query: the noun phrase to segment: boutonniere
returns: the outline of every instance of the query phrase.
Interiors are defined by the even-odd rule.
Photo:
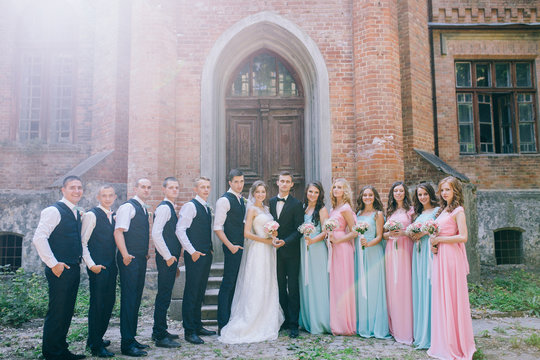
[[[77,206],[76,205],[73,209],[79,213],[80,217],[82,217],[83,216],[85,211],[84,212],[84,208]]]
[[[241,197],[241,201],[245,204],[243,205],[247,205],[247,199],[245,197]]]
[[[154,216],[153,215],[152,211],[149,211],[152,209],[150,205],[144,204],[144,206],[147,211],[148,216],[150,217]]]
[[[208,206],[209,212],[210,210],[210,215],[213,216],[214,216],[214,209],[210,206]]]

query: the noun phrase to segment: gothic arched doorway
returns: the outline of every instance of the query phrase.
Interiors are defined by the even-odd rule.
[[[254,181],[260,179],[264,180],[270,187],[270,196],[277,194],[276,180],[280,171],[288,171],[294,175],[295,183],[292,194],[301,199],[305,182],[304,159],[304,95],[302,85],[295,71],[283,58],[270,50],[260,50],[246,58],[231,77],[226,95],[226,119],[227,139],[226,146],[227,172],[234,167],[243,171],[245,176],[245,193]]]

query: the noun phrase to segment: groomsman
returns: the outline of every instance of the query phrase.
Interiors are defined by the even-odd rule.
[[[199,335],[215,335],[216,331],[210,331],[202,327],[201,314],[201,308],[205,293],[212,261],[212,246],[211,235],[212,216],[211,211],[207,204],[207,200],[211,189],[210,179],[201,176],[195,180],[194,189],[196,197],[182,207],[180,211],[180,218],[177,226],[176,233],[184,249],[189,255],[184,257],[186,272],[186,280],[183,298],[182,311],[185,340],[194,344],[203,344],[204,342]]]
[[[100,357],[111,357],[115,354],[106,349],[110,341],[103,341],[103,337],[108,327],[116,296],[116,288],[117,268],[115,260],[116,246],[113,235],[115,222],[111,208],[116,198],[115,190],[111,185],[105,185],[99,189],[97,197],[99,204],[84,215],[82,219],[82,229],[81,234],[83,258],[87,266],[90,291],[90,305],[88,315],[88,334],[87,345],[91,351],[92,355]]]
[[[297,229],[303,222],[304,218],[304,214],[301,202],[289,194],[294,184],[292,175],[287,170],[280,173],[277,183],[279,190],[278,196],[271,198],[269,202],[271,214],[280,225],[278,229],[278,239],[277,263],[277,272],[279,292],[279,301],[285,315],[285,321],[281,327],[289,330],[289,335],[292,339],[298,337],[298,326],[300,306],[299,281],[298,282],[300,263],[300,239],[301,235]]]
[[[173,177],[167,177],[163,183],[164,200],[160,203],[156,209],[152,232],[152,236],[156,250],[155,260],[158,271],[158,290],[155,301],[154,319],[153,332],[152,337],[158,347],[173,348],[180,347],[180,344],[173,340],[179,338],[177,334],[172,334],[167,331],[167,313],[171,300],[172,292],[176,276],[181,249],[181,245],[178,238],[175,233],[178,220],[174,206],[174,202],[177,198],[179,194],[179,183],[177,179]]]
[[[244,186],[244,177],[242,172],[237,169],[232,169],[228,175],[229,190],[221,197],[216,201],[216,210],[213,229],[219,239],[223,242],[224,260],[224,273],[218,296],[218,335],[222,329],[228,323],[230,315],[232,302],[243,251],[244,235],[244,226],[243,226],[246,210],[243,197],[241,193]]]
[[[122,354],[135,357],[146,356],[148,352],[141,350],[150,346],[139,343],[135,338],[137,328],[138,316],[145,280],[149,242],[149,216],[145,202],[150,198],[151,182],[144,177],[136,181],[134,190],[136,195],[120,206],[117,212],[114,236],[118,249],[117,256],[117,263],[120,277],[121,293],[120,321],[121,347]]]
[[[64,179],[61,190],[63,195],[61,200],[41,211],[40,221],[34,235],[33,242],[42,261],[46,264],[45,273],[49,290],[49,302],[43,328],[43,337],[42,354],[46,360],[75,359],[84,359],[85,355],[78,355],[71,353],[68,349],[66,338],[72,318],[80,280],[80,262],[82,254],[81,237],[81,214],[76,206],[83,196],[83,188],[81,179],[76,176],[69,176]]]

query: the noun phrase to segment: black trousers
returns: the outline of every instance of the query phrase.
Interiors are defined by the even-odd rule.
[[[217,313],[218,327],[223,328],[228,322],[230,317],[232,301],[234,296],[235,288],[241,261],[243,250],[239,250],[233,255],[226,246],[223,246],[224,256],[224,272],[218,295],[218,308]]]
[[[186,269],[186,279],[182,306],[183,326],[185,330],[185,334],[190,334],[195,332],[202,327],[201,314],[201,308],[206,289],[212,261],[212,252],[206,252],[206,256],[202,256],[194,263],[190,255],[186,252],[184,256],[184,260]]]
[[[158,289],[155,301],[153,335],[158,340],[162,339],[166,336],[168,327],[167,324],[167,313],[171,300],[172,292],[174,285],[178,266],[178,262],[176,260],[171,266],[167,266],[166,262],[160,254],[156,253],[155,259],[158,272]]]
[[[66,341],[66,337],[69,329],[73,314],[80,280],[80,268],[79,264],[68,264],[70,269],[65,268],[62,274],[58,277],[54,274],[50,268],[46,266],[45,273],[48,284],[49,299],[48,308],[43,327],[43,341],[42,352],[45,359],[50,360],[63,359],[68,352],[68,345]]]
[[[279,291],[279,302],[284,312],[285,318],[284,327],[291,328],[298,328],[300,305],[299,282],[299,277],[300,259],[293,257],[282,257],[278,251],[277,260],[277,275]]]
[[[132,345],[135,339],[138,320],[138,316],[145,280],[147,261],[145,254],[131,254],[136,257],[133,258],[128,266],[124,266],[121,253],[117,253],[117,261],[120,278],[121,297],[120,318],[121,348],[126,349]]]
[[[99,274],[95,274],[89,268],[87,271],[89,279],[90,297],[90,304],[88,314],[88,334],[87,345],[93,350],[99,349],[103,344],[103,337],[108,327],[112,311],[115,303],[116,295],[117,266],[114,261],[112,264],[106,264],[106,269],[102,269]]]

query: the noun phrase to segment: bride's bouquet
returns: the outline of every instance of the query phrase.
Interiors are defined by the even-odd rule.
[[[279,227],[279,223],[273,220],[268,222],[263,226],[264,231],[268,238],[271,238],[277,231]]]
[[[353,227],[353,231],[355,231],[358,233],[363,235],[369,228],[369,224],[365,222],[357,222]],[[366,246],[362,246],[362,250],[364,250]]]

